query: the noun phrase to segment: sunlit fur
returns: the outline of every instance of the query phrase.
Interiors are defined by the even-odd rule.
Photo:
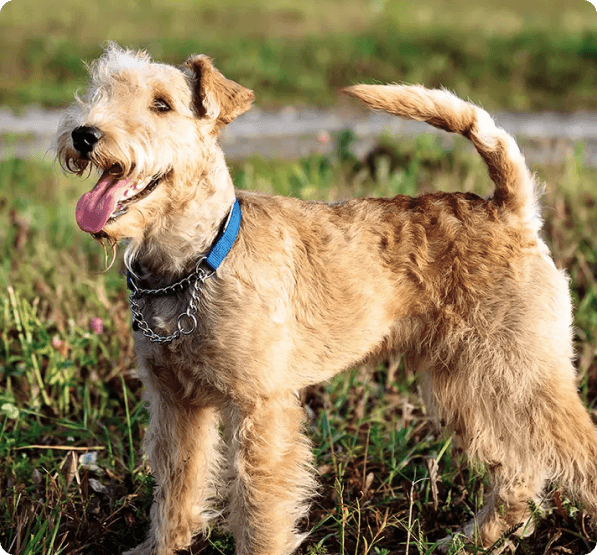
[[[487,164],[495,189],[487,199],[466,193],[439,193],[389,199],[363,199],[327,204],[235,191],[216,137],[220,128],[250,108],[253,93],[222,76],[205,56],[193,56],[180,68],[153,63],[146,54],[124,51],[113,45],[91,66],[88,91],[65,115],[55,141],[62,164],[77,171],[88,165],[72,146],[71,131],[79,125],[94,125],[104,133],[88,160],[101,169],[114,168],[142,183],[163,175],[156,190],[107,223],[101,234],[113,240],[128,239],[126,262],[142,287],[161,287],[184,277],[208,250],[237,197],[242,207],[242,225],[231,252],[201,291],[196,332],[165,346],[151,343],[139,332],[135,333],[139,371],[151,417],[144,444],[156,481],[148,540],[128,553],[135,555],[172,555],[219,514],[235,536],[237,555],[279,555],[291,553],[302,542],[301,526],[315,489],[309,443],[303,433],[303,414],[296,392],[364,361],[398,353],[421,374],[430,408],[455,435],[468,455],[491,470],[494,487],[486,506],[464,530],[471,540],[489,547],[508,530],[529,519],[528,501],[539,499],[547,481],[557,480],[580,498],[593,518],[597,512],[597,444],[594,426],[577,393],[571,334],[571,306],[566,275],[556,268],[538,234],[541,226],[537,187],[513,138],[496,126],[486,112],[445,92],[405,86],[356,86],[344,91],[377,109],[420,120],[468,137]],[[188,303],[187,290],[147,299],[143,304],[143,316],[158,333],[170,334]],[[162,112],[151,108],[157,97],[168,100],[173,110]],[[530,533],[532,526],[523,526],[518,533]]]

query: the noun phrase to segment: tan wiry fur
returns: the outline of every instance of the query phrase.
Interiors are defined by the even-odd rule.
[[[370,358],[398,352],[425,377],[428,398],[440,420],[455,433],[469,456],[489,466],[495,486],[487,505],[464,531],[489,547],[509,529],[529,519],[528,500],[539,498],[546,481],[557,479],[581,498],[592,516],[597,516],[597,445],[595,429],[576,392],[571,335],[571,306],[566,275],[557,270],[538,234],[541,224],[535,183],[514,140],[496,126],[486,112],[447,93],[416,86],[355,86],[344,91],[377,109],[420,120],[469,138],[487,164],[496,189],[487,200],[471,194],[426,194],[416,198],[363,199],[327,204],[235,191],[216,137],[220,128],[251,107],[252,92],[224,78],[205,56],[192,56],[180,69],[152,62],[147,55],[112,46],[91,66],[88,92],[66,113],[55,139],[62,165],[80,173],[89,165],[123,175],[141,187],[161,175],[154,192],[130,204],[124,214],[108,220],[97,236],[129,241],[124,258],[142,287],[163,287],[190,273],[212,244],[237,197],[243,210],[239,235],[226,259],[201,292],[195,333],[164,345],[152,343],[138,330],[135,334],[140,378],[145,385],[151,420],[144,446],[157,482],[148,539],[129,555],[170,555],[191,542],[193,533],[206,529],[211,518],[221,513],[235,538],[238,555],[278,555],[291,553],[303,539],[298,529],[315,488],[309,443],[302,432],[303,414],[296,392]],[[145,299],[143,317],[161,334],[171,333],[188,302],[188,290]],[[73,146],[72,131],[83,124],[101,130],[101,139],[84,155]]]

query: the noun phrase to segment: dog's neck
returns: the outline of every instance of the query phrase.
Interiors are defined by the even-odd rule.
[[[128,268],[136,274],[141,268],[144,275],[139,277],[153,286],[160,286],[174,281],[194,268],[197,260],[206,255],[214,243],[230,213],[235,201],[235,190],[222,154],[221,159],[215,159],[211,169],[196,187],[196,195],[189,203],[182,215],[179,213],[168,221],[168,225],[153,233],[147,235],[140,244],[125,254],[125,262]]]

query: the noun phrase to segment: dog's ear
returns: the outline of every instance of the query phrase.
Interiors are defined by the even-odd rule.
[[[214,67],[210,58],[205,55],[193,55],[185,62],[184,67],[190,74],[193,82],[195,107],[200,117],[206,117],[216,121],[216,130],[229,123],[238,116],[249,110],[254,99],[253,91],[241,86],[235,82],[226,78]]]

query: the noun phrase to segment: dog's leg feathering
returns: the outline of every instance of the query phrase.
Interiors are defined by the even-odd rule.
[[[219,469],[221,465],[220,442],[217,426],[219,420],[217,412],[213,407],[186,406],[173,404],[171,399],[166,399],[149,384],[146,393],[150,414],[150,426],[144,441],[146,452],[156,483],[151,511],[151,529],[147,540],[125,555],[173,555],[176,549],[189,547],[194,533],[207,530],[209,520],[217,514],[211,506],[220,494],[217,490]]]
[[[245,402],[242,411],[231,407],[228,417],[231,468],[234,472],[230,489],[230,512],[227,525],[236,539],[236,555],[279,555],[292,553],[305,538],[296,529],[298,521],[307,515],[309,498],[316,491],[311,464],[312,455],[309,442],[302,433],[303,411],[295,394],[288,393],[274,398],[256,400],[249,411]]]

